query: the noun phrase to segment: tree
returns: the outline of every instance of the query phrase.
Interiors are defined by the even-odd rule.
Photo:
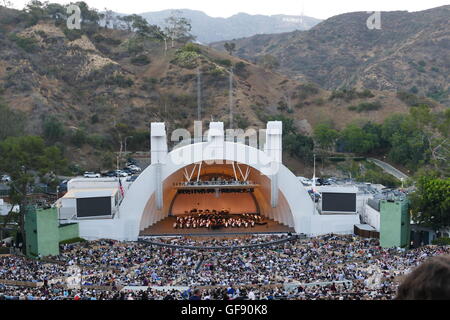
[[[45,10],[46,14],[50,19],[54,20],[56,25],[61,25],[66,22],[67,18],[67,11],[65,7],[59,4],[53,3],[51,3],[46,5]]]
[[[133,31],[135,31],[138,37],[143,38],[150,38],[163,39],[164,37],[162,30],[157,26],[155,25],[151,25],[141,16],[134,14],[131,17]]]
[[[446,109],[444,112],[436,113],[432,113],[430,108],[424,104],[410,109],[410,115],[417,131],[425,142],[427,158],[429,158],[430,164],[433,165],[435,170],[439,170],[442,172],[449,172],[450,148],[450,109]]]
[[[12,110],[0,101],[0,142],[10,136],[18,136],[22,134],[24,130],[25,124],[25,118],[23,114],[18,111]]]
[[[44,5],[45,4],[40,1],[36,0],[31,0],[25,7],[24,11],[28,13],[28,24],[31,26],[36,24],[41,20],[45,18],[45,14]]]
[[[122,16],[118,18],[119,20],[119,21],[123,22],[123,23],[128,31],[132,31],[133,17],[130,15],[126,16]]]
[[[339,136],[339,132],[338,131],[333,129],[330,124],[326,123],[324,123],[317,125],[314,129],[314,138],[316,142],[320,145],[320,147],[326,150],[329,150],[333,148]]]
[[[11,8],[13,7],[13,3],[11,1],[7,0],[1,0],[0,2],[0,6],[1,5],[7,8]]]
[[[236,44],[234,43],[230,43],[226,42],[224,45],[224,47],[229,54],[232,55],[236,48]]]
[[[104,10],[104,16],[105,28],[114,28],[115,26],[115,15],[113,11],[106,8]]]
[[[21,137],[10,137],[0,143],[0,171],[8,173],[12,179],[10,183],[11,190],[10,199],[11,197],[13,207],[18,204],[20,209],[18,220],[18,228],[23,240],[25,239],[24,230],[24,219],[25,209],[29,202],[28,194],[34,185],[37,177],[43,177],[48,174],[61,172],[68,164],[57,147],[46,147],[42,138],[34,136],[23,136]]]
[[[390,150],[387,156],[393,161],[402,164],[414,169],[421,165],[431,164],[435,170],[439,170],[443,176],[447,175],[450,171],[449,163],[450,153],[450,112],[447,110],[439,112],[434,112],[428,107],[424,105],[415,106],[410,108],[410,113],[406,115],[399,114],[391,116],[385,120],[382,126],[382,138],[389,144]]]
[[[314,142],[312,138],[298,133],[292,133],[294,134],[283,135],[283,144],[286,151],[288,151],[291,156],[304,160],[306,162],[311,162],[313,158]]]
[[[347,152],[352,152],[361,154],[365,154],[379,147],[379,140],[377,136],[372,133],[366,132],[360,127],[353,124],[349,124],[341,133],[341,138],[339,139],[342,144]]]
[[[189,33],[192,28],[190,20],[186,18],[181,16],[183,11],[174,10],[169,17],[165,19],[166,25],[165,30],[164,28],[166,34],[171,41],[173,49],[175,41],[182,42],[184,43],[194,39],[195,37]]]
[[[294,119],[281,115],[276,116],[268,117],[268,121],[282,121],[283,125],[282,142],[285,150],[290,154],[290,156],[298,158],[308,162],[312,161],[313,156],[314,142],[312,138],[298,133],[294,123]]]
[[[63,124],[54,117],[50,117],[43,122],[43,134],[45,139],[48,143],[53,144],[64,137],[65,133],[65,132]]]
[[[271,70],[273,70],[279,67],[279,63],[276,57],[273,56],[269,54],[265,54],[267,55],[263,55],[259,60],[261,65],[265,68]]]
[[[450,227],[450,178],[441,179],[437,177],[437,175],[428,173],[420,176],[416,182],[416,190],[410,195],[412,216],[413,219],[416,223],[431,227],[437,232],[442,228]]]

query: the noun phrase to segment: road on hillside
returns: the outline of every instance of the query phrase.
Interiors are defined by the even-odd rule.
[[[399,170],[387,163],[377,159],[373,158],[367,158],[369,159],[367,160],[372,162],[381,168],[386,172],[390,174],[400,180],[405,180],[410,177]]]

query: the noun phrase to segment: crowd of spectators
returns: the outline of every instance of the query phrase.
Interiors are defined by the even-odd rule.
[[[160,245],[153,245],[143,242],[124,242],[105,240],[66,245],[62,246],[60,255],[43,261],[32,260],[17,256],[0,256],[0,299],[118,299],[122,300],[147,299],[189,299],[195,288],[203,299],[393,299],[400,279],[429,257],[450,254],[450,246],[427,246],[410,250],[381,248],[377,240],[349,236],[329,235],[307,239],[289,238],[285,235],[255,235],[217,238],[168,237],[152,238]],[[1,285],[2,280],[22,281],[23,283]],[[250,249],[240,247],[246,244],[260,244],[261,246]],[[68,288],[69,279],[78,279],[72,289]],[[146,290],[131,290],[130,287],[146,287]],[[39,287],[28,287],[26,283],[33,283]],[[270,243],[278,239],[286,239],[287,241]],[[163,286],[170,291],[155,290]],[[210,246],[223,249],[210,250]],[[186,246],[194,248],[187,251]]]

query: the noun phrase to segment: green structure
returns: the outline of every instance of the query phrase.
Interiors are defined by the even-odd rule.
[[[410,239],[410,224],[409,203],[407,199],[402,200],[382,200],[380,203],[380,245],[384,248],[403,247],[401,248],[409,247]]]
[[[53,208],[44,210],[37,210],[33,207],[28,207],[26,211],[25,218],[26,250],[27,257],[42,257],[59,254],[59,243],[66,240],[78,238],[79,233],[78,224],[72,224],[60,225],[58,219],[57,209]]]

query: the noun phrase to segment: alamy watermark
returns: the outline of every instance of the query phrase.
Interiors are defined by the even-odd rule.
[[[195,121],[194,130],[194,138],[188,130],[181,128],[172,131],[170,139],[175,144],[174,151],[169,154],[171,162],[178,165],[188,165],[194,163],[202,162],[208,165],[219,164],[225,164],[232,165],[237,162],[250,165],[258,168],[262,175],[276,175],[281,165],[281,128],[265,129],[256,130],[254,129],[227,129],[225,130],[221,127],[212,127],[204,132],[202,132],[202,121]],[[267,136],[270,141],[265,141]]]
[[[81,28],[81,10],[79,6],[78,5],[70,4],[67,8],[67,14],[70,15],[67,19],[66,25],[69,30],[80,30]]]
[[[371,14],[366,21],[367,28],[370,30],[374,30],[375,29],[380,30],[381,28],[381,12],[379,11],[367,11],[368,14]]]

